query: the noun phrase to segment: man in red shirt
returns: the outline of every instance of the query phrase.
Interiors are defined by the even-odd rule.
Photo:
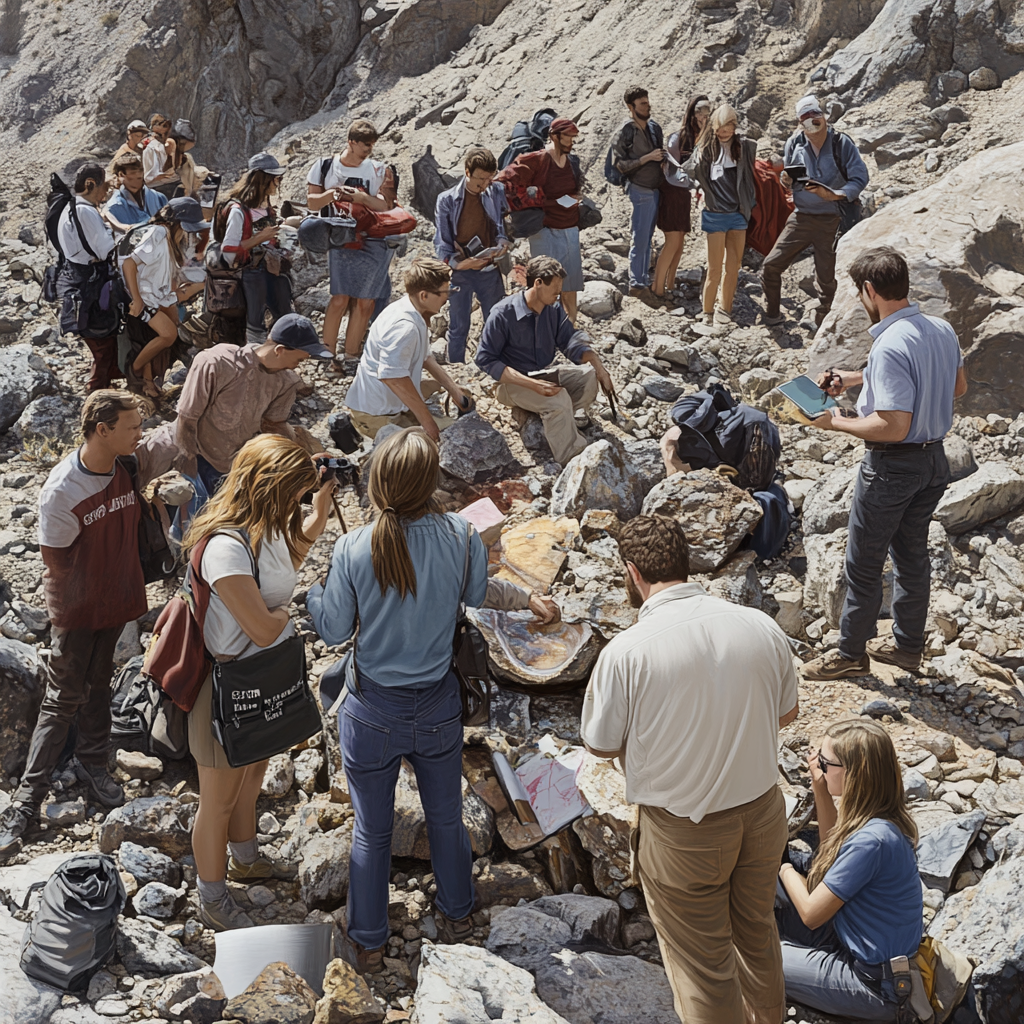
[[[133,453],[141,437],[142,419],[135,396],[113,390],[98,390],[89,395],[82,412],[83,443],[52,470],[40,495],[39,533],[47,610],[51,621],[51,650],[46,687],[22,779],[11,804],[0,818],[0,861],[19,850],[24,835],[37,820],[39,808],[48,793],[51,774],[63,751],[72,722],[78,725],[75,772],[93,800],[108,808],[124,803],[124,792],[107,771],[110,727],[110,689],[115,645],[126,623],[143,615],[148,606],[137,541],[141,512],[128,470],[116,460]]]
[[[579,159],[572,151],[580,131],[577,125],[568,118],[557,118],[550,123],[547,146],[538,151],[523,153],[496,176],[495,180],[504,185],[509,207],[515,211],[540,207],[544,211],[543,228],[529,237],[531,257],[550,256],[559,262],[566,273],[561,294],[561,304],[570,322],[575,325],[577,306],[577,294],[584,286],[579,234],[579,200],[584,181]]]

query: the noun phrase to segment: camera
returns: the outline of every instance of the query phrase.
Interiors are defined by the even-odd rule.
[[[327,470],[320,475],[323,483],[333,480],[337,480],[340,486],[355,486],[359,478],[359,468],[355,463],[346,458],[324,457],[318,457],[314,461],[318,471]]]

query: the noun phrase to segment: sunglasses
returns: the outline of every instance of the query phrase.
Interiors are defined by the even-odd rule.
[[[844,767],[841,763],[828,761],[824,757],[820,752],[817,759],[818,767],[823,774],[827,774],[829,767],[843,768]]]

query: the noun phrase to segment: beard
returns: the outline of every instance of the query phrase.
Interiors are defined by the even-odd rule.
[[[860,297],[861,303],[869,317],[870,321],[873,325],[880,323],[881,317],[877,305],[873,303],[862,294]]]
[[[630,606],[638,609],[642,607],[644,600],[641,594],[627,571],[625,578],[625,587]]]

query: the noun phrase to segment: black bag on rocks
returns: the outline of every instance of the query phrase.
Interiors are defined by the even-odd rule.
[[[40,906],[26,929],[20,953],[20,965],[24,973],[37,980],[67,991],[85,989],[93,973],[111,957],[115,949],[118,917],[125,905],[126,892],[112,857],[101,854],[84,853],[73,856],[58,867],[48,881],[32,885],[30,892],[42,887]]]
[[[187,716],[162,690],[152,677],[142,671],[144,658],[141,654],[126,663],[112,684],[111,717],[111,741],[119,747],[141,750],[148,755],[175,760],[183,759],[189,754]]]

